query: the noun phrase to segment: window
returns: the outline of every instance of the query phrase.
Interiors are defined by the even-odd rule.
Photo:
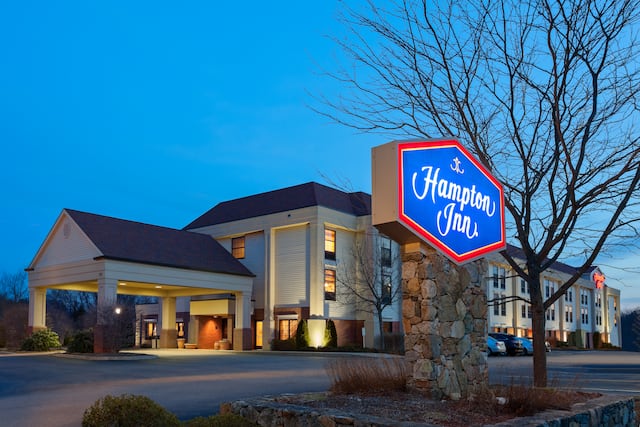
[[[581,323],[584,324],[588,324],[589,322],[589,318],[588,309],[586,308],[581,308]]]
[[[388,274],[383,274],[382,279],[381,300],[382,304],[387,305],[391,304],[392,291],[392,287],[391,276]]]
[[[494,265],[492,267],[492,275],[491,279],[493,283],[494,288],[506,289],[506,272],[504,268]]]
[[[501,314],[502,316],[506,316],[506,295],[504,294],[501,295],[502,300],[501,307]]]
[[[295,337],[296,332],[298,324],[298,319],[279,319],[279,340],[286,340]]]
[[[157,335],[157,330],[156,326],[157,324],[157,320],[155,319],[146,319],[144,320],[145,324],[145,339],[152,339],[156,337]]]
[[[382,267],[391,267],[392,263],[391,262],[391,240],[383,237],[382,239],[381,250],[381,263]]]
[[[521,316],[523,319],[526,318],[526,304],[522,304],[521,307]]]
[[[324,299],[330,301],[336,301],[336,274],[335,270],[329,269],[325,269],[324,293],[325,295]]]
[[[325,229],[325,259],[332,260],[336,260],[336,230]]]
[[[245,238],[244,236],[242,237],[232,238],[232,254],[234,258],[239,259],[244,259],[245,257]]]
[[[569,323],[572,323],[573,321],[573,307],[571,306],[565,306],[565,321]]]
[[[494,301],[492,302],[493,306],[493,313],[496,317],[497,316],[500,314],[500,305],[499,303],[500,295],[496,293],[493,294],[493,299]]]
[[[570,290],[567,290],[564,296],[565,301],[568,302],[573,302],[573,293],[572,289],[568,289]]]
[[[529,284],[523,279],[521,277],[520,282],[521,295],[522,294],[529,294],[530,292]]]
[[[263,321],[260,320],[255,322],[255,344],[257,348],[262,348],[263,346]]]
[[[555,308],[556,307],[552,306],[546,311],[546,320],[553,321],[555,321]]]

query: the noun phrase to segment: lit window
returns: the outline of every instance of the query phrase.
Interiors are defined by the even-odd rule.
[[[324,288],[325,300],[334,301],[336,300],[336,274],[335,270],[329,269],[325,269],[325,275]]]
[[[325,259],[334,260],[336,259],[336,230],[325,229]]]
[[[145,339],[152,339],[156,337],[157,335],[157,330],[156,326],[157,324],[157,320],[155,319],[146,319],[144,320],[145,324]]]
[[[245,257],[245,238],[244,236],[242,237],[232,238],[232,255],[237,259],[244,259]]]
[[[296,332],[298,324],[297,319],[279,319],[279,340],[286,340],[295,337]]]
[[[382,288],[381,301],[383,305],[387,305],[391,304],[392,289],[391,276],[385,273],[382,277]]]

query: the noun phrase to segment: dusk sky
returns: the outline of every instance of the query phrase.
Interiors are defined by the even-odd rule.
[[[308,107],[319,105],[314,96],[334,97],[341,91],[337,83],[322,75],[324,69],[334,71],[341,52],[329,36],[344,36],[344,30],[337,17],[341,7],[337,0],[310,2],[153,2],[40,2],[5,2],[0,8],[0,139],[1,217],[0,273],[23,270],[30,262],[63,208],[68,208],[180,229],[221,201],[312,181],[346,183],[353,190],[371,192],[370,149],[390,140],[381,135],[363,135],[329,121]],[[640,305],[640,290],[629,282],[622,271],[603,268],[611,279],[610,285],[621,289],[623,305]]]
[[[375,136],[364,136],[333,123],[311,110],[315,96],[336,94],[337,84],[321,75],[323,68],[331,68],[339,50],[327,36],[339,34],[338,2],[189,2],[179,6],[173,2],[25,2],[5,3],[0,9],[0,116],[2,203],[1,227],[5,230],[0,251],[0,272],[14,272],[27,266],[64,207],[176,228],[181,228],[219,202],[310,181],[348,181],[354,190],[370,191],[370,147],[388,141]]]

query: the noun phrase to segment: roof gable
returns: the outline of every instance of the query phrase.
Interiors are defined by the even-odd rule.
[[[62,211],[29,266],[29,268],[43,267],[80,261],[89,260],[102,255],[100,251],[66,212]]]
[[[229,201],[221,202],[186,226],[185,230],[193,229],[245,219],[314,206],[321,206],[357,216],[371,215],[371,196],[363,192],[355,192],[349,193],[313,182],[250,196]]]
[[[99,251],[104,258],[125,261],[195,270],[250,276],[254,275],[212,238],[206,235],[120,219],[67,209],[65,211],[86,235]]]

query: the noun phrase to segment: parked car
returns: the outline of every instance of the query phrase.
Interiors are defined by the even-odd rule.
[[[521,337],[516,337],[516,339],[520,340],[522,344],[523,348],[523,354],[526,355],[533,355],[533,342],[529,338]]]
[[[523,354],[526,355],[532,355],[533,353],[533,342],[531,338],[520,338],[523,344]],[[546,353],[551,351],[551,347],[549,342],[545,340],[545,349]]]
[[[522,342],[518,338],[513,335],[504,333],[489,333],[489,335],[499,341],[504,342],[506,349],[508,355],[513,356],[523,354],[524,351]]]
[[[505,343],[494,338],[488,335],[487,340],[488,355],[491,356],[498,355],[503,356],[507,354],[506,349]]]

